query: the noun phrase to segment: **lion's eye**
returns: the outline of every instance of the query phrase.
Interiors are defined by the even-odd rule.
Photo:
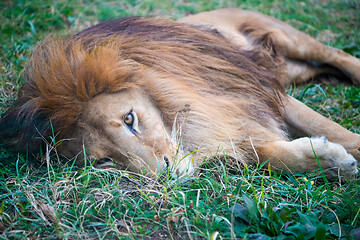
[[[124,116],[124,123],[131,127],[133,125],[134,121],[134,115],[132,111],[129,112],[129,113]]]

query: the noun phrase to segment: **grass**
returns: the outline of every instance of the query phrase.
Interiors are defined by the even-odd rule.
[[[0,153],[0,239],[7,239],[155,239],[233,239],[237,238],[252,239],[360,239],[360,188],[358,180],[346,183],[324,181],[318,172],[302,174],[277,173],[270,170],[260,170],[260,166],[246,166],[241,169],[216,159],[202,166],[193,177],[180,181],[155,182],[144,177],[117,170],[101,170],[88,166],[81,168],[60,163],[54,154],[37,163],[24,156],[7,152],[3,147]],[[16,92],[23,82],[21,75],[25,63],[37,43],[50,33],[60,33],[77,32],[99,21],[132,15],[155,16],[159,15],[176,19],[189,14],[224,7],[238,7],[262,12],[281,19],[327,44],[344,50],[360,58],[359,3],[354,0],[308,0],[304,1],[284,0],[183,1],[148,0],[142,1],[79,0],[75,1],[57,0],[29,1],[9,0],[0,2],[0,41],[1,49],[0,88],[0,108],[3,113],[16,97]],[[314,82],[306,85],[294,86],[288,89],[289,93],[324,115],[355,132],[360,133],[360,89],[352,86],[331,86]]]

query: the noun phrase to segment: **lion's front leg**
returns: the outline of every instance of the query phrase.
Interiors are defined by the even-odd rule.
[[[360,135],[352,132],[344,128],[338,124],[330,120],[308,107],[303,103],[299,101],[292,97],[288,96],[283,99],[283,106],[280,110],[289,128],[299,134],[299,136],[324,136],[330,141],[341,145],[359,161],[360,161],[360,156],[359,152],[360,146]]]
[[[328,177],[335,177],[339,174],[344,177],[350,178],[358,174],[357,166],[357,162],[351,154],[348,154],[344,147],[338,144],[330,142],[324,137],[318,137],[308,138],[304,137],[291,141],[277,141],[267,144],[260,148],[259,154],[262,160],[264,161],[268,160],[270,165],[275,168],[293,172],[301,172],[314,170],[319,168],[318,164],[319,163]]]

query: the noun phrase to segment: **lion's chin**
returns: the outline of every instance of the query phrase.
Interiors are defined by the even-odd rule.
[[[192,157],[190,156],[186,156],[179,161],[175,163],[172,170],[171,169],[171,174],[172,178],[177,179],[183,178],[186,177],[193,175],[193,174],[195,170],[194,165],[194,161]]]

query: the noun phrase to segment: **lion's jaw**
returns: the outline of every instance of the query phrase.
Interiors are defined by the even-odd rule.
[[[101,94],[89,101],[78,122],[72,137],[74,140],[66,142],[60,149],[65,156],[73,157],[74,153],[78,153],[85,146],[86,155],[92,160],[108,158],[118,164],[126,167],[133,172],[139,171],[152,177],[156,177],[169,170],[174,178],[190,174],[194,171],[193,161],[190,156],[185,156],[176,143],[171,138],[169,132],[162,119],[161,113],[152,102],[144,91],[137,89],[129,89],[113,94]],[[83,159],[82,154],[78,154],[77,163],[82,164]]]

